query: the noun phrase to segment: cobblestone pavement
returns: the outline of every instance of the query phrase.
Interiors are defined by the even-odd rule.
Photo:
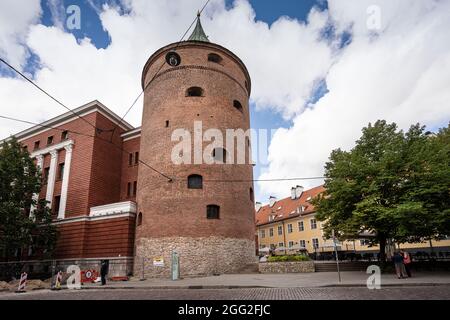
[[[53,300],[57,299],[66,300],[176,300],[334,300],[338,299],[349,300],[374,300],[397,299],[411,300],[420,299],[440,299],[450,300],[450,286],[421,286],[419,287],[390,287],[379,290],[369,290],[365,288],[358,287],[306,288],[262,288],[240,289],[129,289],[95,290],[96,289],[73,291],[75,290],[65,290],[57,292],[46,290],[42,290],[19,294],[13,293],[0,293],[0,300],[11,300],[15,299],[36,300]]]

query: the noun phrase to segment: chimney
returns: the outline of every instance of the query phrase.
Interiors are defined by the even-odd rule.
[[[275,198],[277,197],[271,196],[270,195],[269,202],[269,206],[272,207],[275,205],[277,199]]]
[[[293,187],[291,189],[291,199],[294,200],[296,199],[296,189],[297,188]]]
[[[305,187],[301,186],[297,185],[296,190],[296,199],[299,199],[301,196],[303,192],[304,188]]]
[[[262,203],[260,202],[256,202],[255,207],[256,212],[260,212],[259,211],[262,207]]]

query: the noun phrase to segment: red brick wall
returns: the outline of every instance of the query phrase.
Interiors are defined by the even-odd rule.
[[[133,256],[135,217],[120,218],[105,220],[78,222],[62,224],[58,225],[58,230],[60,234],[55,255],[55,259],[85,258],[129,256]]]
[[[204,180],[231,180],[235,179],[252,181],[253,175],[252,164],[174,165],[171,159],[172,148],[178,143],[171,141],[172,131],[178,128],[184,128],[192,132],[195,121],[203,121],[203,132],[210,128],[218,128],[225,135],[225,129],[241,128],[245,131],[250,127],[249,114],[249,92],[246,88],[250,81],[238,59],[225,49],[213,44],[203,44],[188,42],[181,45],[176,49],[182,60],[179,67],[172,68],[165,64],[160,74],[145,91],[141,141],[141,159],[166,174],[175,178],[171,184],[164,177],[143,166],[139,166],[138,195],[137,199],[139,210],[143,215],[143,223],[137,230],[137,239],[159,237],[193,237],[218,236],[254,240],[255,229],[254,218],[254,205],[250,198],[249,191],[253,186],[252,182],[233,183],[211,182],[204,181],[202,190],[187,189],[187,177],[191,174],[201,174]],[[165,59],[165,54],[174,46],[172,45],[152,57],[144,70],[143,78],[148,81]],[[220,205],[220,220],[211,220],[206,218],[206,207],[211,204]],[[186,97],[186,90],[193,86],[204,88],[204,97]],[[222,56],[223,60],[221,64],[208,62],[208,54],[214,52]],[[233,100],[239,100],[244,108],[242,112],[233,107]],[[166,119],[170,121],[170,127],[165,127]],[[205,148],[210,143],[203,143]]]
[[[124,129],[116,129],[111,144],[110,141],[112,132],[97,133],[98,138],[91,137],[70,132],[69,139],[74,141],[70,173],[66,212],[66,218],[81,216],[88,216],[91,207],[118,202],[122,200],[121,196],[123,159],[127,158],[122,149],[122,140],[120,136]],[[134,243],[135,217],[58,224],[59,236],[55,258],[60,259],[97,257],[132,256]],[[54,145],[61,142],[61,130],[51,129],[22,141],[32,154],[35,141],[40,140],[40,149],[47,147],[47,137],[54,135]],[[62,125],[58,128],[94,136],[94,128],[79,118]],[[114,128],[114,123],[98,112],[93,112],[83,117],[97,127],[106,130]],[[62,181],[58,180],[58,166],[53,199],[61,194]],[[126,172],[127,179],[137,180],[137,167],[130,167]],[[59,151],[57,164],[65,163],[65,149]],[[139,139],[128,144],[133,151],[139,151]],[[44,158],[43,168],[49,167],[51,157],[48,153]],[[44,185],[40,193],[40,198],[46,198],[46,185]]]
[[[128,189],[128,183],[131,183],[131,186],[133,186],[134,182],[138,180],[138,171],[139,163],[137,166],[135,163],[135,153],[140,151],[140,137],[137,137],[123,142],[123,149],[133,154],[133,161],[131,167],[129,164],[129,155],[127,152],[123,152],[122,157],[122,172],[120,197],[121,201],[136,201],[136,197],[133,195],[133,191],[130,196],[127,195]]]
[[[85,215],[89,214],[89,207],[88,202],[89,196],[92,165],[92,158],[94,147],[94,138],[69,132],[69,139],[74,141],[74,146],[72,156],[72,161],[70,171],[69,185],[66,212],[66,217]],[[54,144],[61,143],[61,130],[51,129],[20,142],[27,147],[32,154],[35,141],[40,140],[40,145],[41,149],[46,147],[47,137],[54,135]],[[72,121],[57,127],[61,129],[73,131],[89,135],[94,135],[94,128],[84,121],[78,118]],[[96,117],[96,113],[91,113],[83,117],[90,122],[95,123]],[[50,156],[48,153],[44,159],[43,169],[50,166]],[[45,198],[46,190],[46,186],[43,186],[40,194],[40,198]],[[60,187],[58,182],[55,191],[59,193]],[[60,154],[59,161],[62,162],[64,158]],[[54,195],[58,195],[56,192]]]
[[[98,134],[98,138],[94,140],[94,151],[92,155],[92,166],[90,175],[89,196],[88,206],[92,207],[115,203],[120,201],[121,160],[122,158],[122,140],[120,136],[124,129],[116,128],[112,141],[111,136],[112,132],[106,132]],[[111,121],[99,113],[96,113],[96,126],[105,130],[112,129],[115,127]]]

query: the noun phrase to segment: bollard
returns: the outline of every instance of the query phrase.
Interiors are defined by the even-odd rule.
[[[22,293],[26,292],[27,272],[23,272],[20,279],[18,289],[16,292],[17,293]]]
[[[55,284],[53,288],[51,289],[54,290],[61,290],[62,274],[62,273],[63,272],[59,271],[56,276]]]

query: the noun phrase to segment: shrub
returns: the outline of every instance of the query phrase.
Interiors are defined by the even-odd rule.
[[[310,261],[310,259],[308,256],[302,255],[286,255],[282,256],[272,256],[268,258],[268,262],[284,262],[303,261]]]

